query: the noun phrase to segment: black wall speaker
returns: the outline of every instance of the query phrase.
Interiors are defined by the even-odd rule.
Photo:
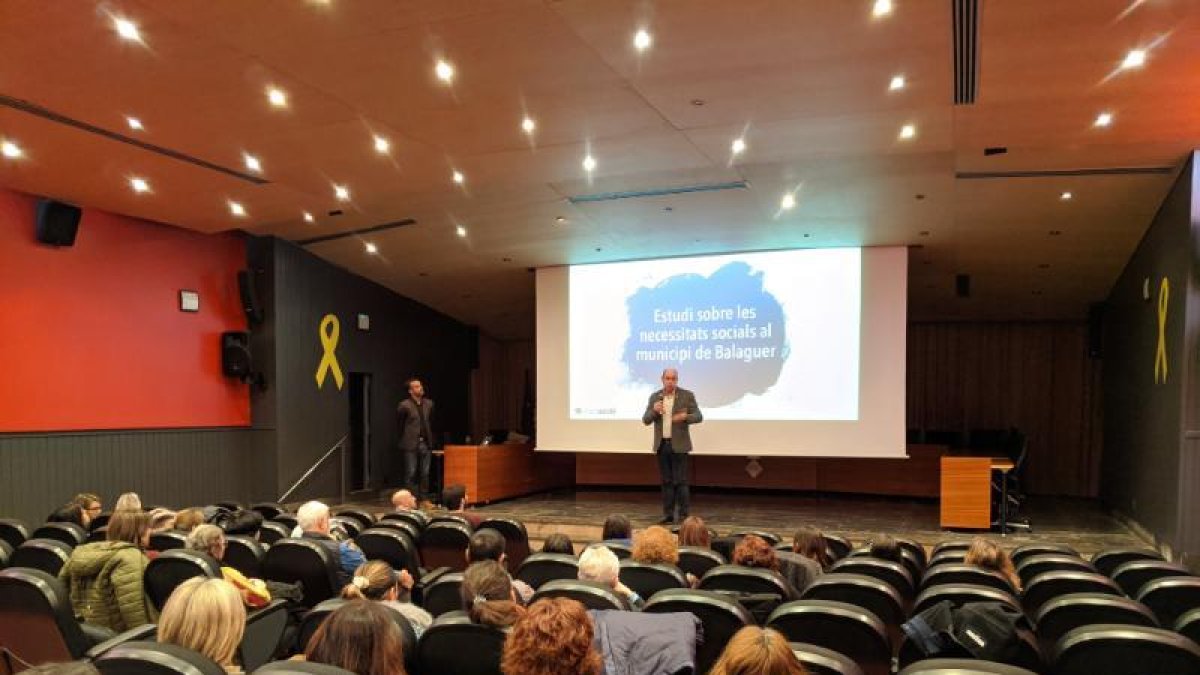
[[[75,240],[81,215],[81,209],[75,206],[49,199],[40,199],[37,204],[36,215],[36,237],[39,242],[56,246],[72,246]]]
[[[238,271],[238,284],[242,307],[249,322],[253,325],[261,324],[264,318],[262,306],[259,300],[253,271],[248,270]]]
[[[1105,307],[1103,303],[1096,302],[1089,307],[1088,318],[1088,353],[1091,358],[1101,358],[1103,354],[1103,320]]]
[[[249,347],[249,333],[241,331],[229,331],[221,334],[222,371],[225,376],[245,379],[250,378],[252,365]]]

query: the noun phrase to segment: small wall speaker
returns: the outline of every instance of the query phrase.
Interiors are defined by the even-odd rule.
[[[63,247],[68,247],[74,244],[82,212],[79,207],[49,199],[40,199],[37,204],[36,215],[36,237],[38,242]]]

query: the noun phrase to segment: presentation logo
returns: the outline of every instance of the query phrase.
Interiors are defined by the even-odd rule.
[[[653,287],[641,287],[626,300],[630,334],[624,346],[623,359],[632,380],[658,387],[663,367],[680,368],[682,386],[695,390],[705,406],[719,407],[733,403],[750,394],[762,394],[776,384],[789,353],[784,312],[778,300],[763,288],[763,272],[753,270],[746,262],[730,262],[706,277],[698,274],[682,274],[669,277]]]

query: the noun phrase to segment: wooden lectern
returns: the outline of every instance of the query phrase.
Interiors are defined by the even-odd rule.
[[[573,453],[546,452],[535,453],[532,443],[506,444],[481,445],[447,445],[444,449],[444,485],[462,484],[466,486],[469,503],[476,504],[573,485],[575,470],[575,458]]]
[[[1004,472],[1012,470],[1013,462],[1007,458],[993,457],[943,456],[941,460],[940,523],[941,528],[991,529],[991,475],[993,470]]]

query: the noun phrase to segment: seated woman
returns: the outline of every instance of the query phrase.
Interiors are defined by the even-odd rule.
[[[514,625],[503,649],[501,668],[504,675],[599,675],[602,671],[602,660],[593,643],[594,629],[592,620],[581,603],[567,598],[547,598],[534,603]]]
[[[679,530],[679,546],[689,546],[708,549],[711,548],[711,534],[704,520],[697,516],[689,516],[683,520]]]
[[[602,541],[609,541],[628,545],[632,545],[632,526],[629,518],[621,514],[612,514],[607,517],[603,525],[602,532]]]
[[[198,526],[205,523],[205,517],[202,509],[197,507],[191,507],[178,512],[175,519],[175,529],[188,534]]]
[[[766,569],[779,573],[787,588],[786,599],[794,599],[799,598],[799,594],[790,580],[782,573],[779,559],[774,548],[765,540],[755,535],[745,535],[738,543],[734,550],[732,564],[753,568]]]
[[[347,602],[331,614],[314,633],[304,652],[305,660],[332,665],[362,675],[405,675],[403,634],[388,610],[378,603],[362,600]]]
[[[568,535],[560,533],[554,533],[547,536],[543,543],[541,552],[546,553],[555,553],[569,555],[575,555],[573,543]]]
[[[181,646],[206,656],[220,665],[229,673],[241,673],[242,669],[234,662],[242,639],[246,622],[246,612],[237,589],[224,580],[195,577],[184,582],[173,591],[163,609],[157,630],[157,641]]]
[[[410,622],[418,638],[433,621],[433,617],[425,610],[408,602],[399,601],[402,594],[406,597],[414,585],[413,579],[407,570],[401,570],[398,574],[386,561],[376,560],[362,565],[355,570],[351,583],[343,588],[340,595],[345,599],[365,599],[378,602],[397,611]]]
[[[1017,594],[1021,593],[1022,588],[1020,579],[1015,570],[1014,564],[1008,554],[995,543],[985,538],[977,536],[973,540],[964,560],[965,564],[972,565],[996,572],[1004,576]]]
[[[146,598],[143,587],[143,577],[148,560],[143,551],[149,540],[149,515],[140,511],[120,511],[113,514],[106,533],[107,541],[84,544],[73,549],[70,557],[60,570],[59,577],[67,587],[75,614],[87,622],[120,632],[153,622],[155,611]]]
[[[248,578],[234,568],[222,565],[221,569],[223,578],[236,588],[246,605],[253,608],[265,607],[272,600],[265,581]],[[204,524],[196,527],[187,535],[187,548],[208,555],[218,562],[223,561],[227,544],[224,532],[215,525]]]
[[[89,522],[94,521],[103,511],[102,503],[99,497],[92,493],[79,493],[74,496],[69,503],[72,504],[78,504],[86,514]]]
[[[505,569],[496,561],[488,560],[473,564],[465,571],[460,589],[464,609],[473,623],[485,625],[508,632],[525,610],[517,601],[510,577]]]
[[[131,492],[126,492],[119,496],[114,506],[114,512],[121,511],[143,511],[141,500],[137,493]]]
[[[163,508],[156,508],[150,511],[150,529],[152,534],[168,530],[174,529],[176,523],[177,513],[169,509]]]
[[[709,675],[807,675],[807,671],[796,657],[785,638],[775,630],[762,628],[755,626],[748,626],[739,630],[729,641],[720,657],[709,672]]]
[[[635,539],[632,551],[631,559],[637,562],[649,564],[660,564],[678,567],[679,553],[673,534],[665,528],[660,526],[651,526],[642,531]],[[698,585],[699,579],[689,573],[686,576],[689,585],[694,588]]]
[[[810,526],[802,526],[795,531],[793,542],[792,551],[818,563],[822,571],[827,571],[833,562],[830,557],[826,540],[820,530]]]
[[[72,502],[65,505],[57,509],[47,517],[46,522],[55,523],[72,523],[80,526],[86,531],[89,527],[91,520],[89,513],[80,505]]]

